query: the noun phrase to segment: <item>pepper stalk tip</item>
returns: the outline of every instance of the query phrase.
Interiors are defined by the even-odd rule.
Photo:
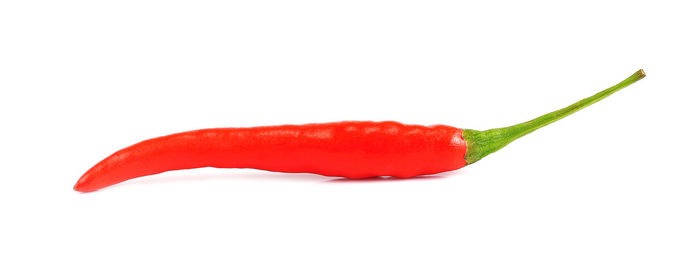
[[[498,128],[482,131],[463,129],[463,137],[467,143],[467,153],[465,157],[467,164],[471,164],[492,153],[502,148],[511,142],[540,128],[578,111],[590,105],[639,80],[643,79],[646,75],[644,70],[640,69],[623,81],[590,97],[581,100],[564,108],[543,115],[532,120],[508,127]]]

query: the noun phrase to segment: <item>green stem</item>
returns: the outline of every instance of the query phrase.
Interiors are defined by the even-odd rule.
[[[571,105],[556,111],[541,116],[532,120],[508,127],[498,128],[482,131],[464,129],[463,134],[468,146],[468,151],[465,157],[467,164],[471,164],[492,153],[500,149],[515,140],[536,130],[582,109],[645,77],[645,72],[641,69],[623,81],[590,97],[581,100]]]

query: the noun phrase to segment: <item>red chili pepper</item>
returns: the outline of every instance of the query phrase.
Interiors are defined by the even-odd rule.
[[[614,86],[564,108],[544,115],[533,120],[508,127],[481,131],[461,129],[443,125],[426,126],[406,125],[396,122],[362,122],[358,121],[297,125],[269,126],[264,127],[204,129],[174,134],[147,140],[117,151],[88,170],[75,184],[74,189],[83,192],[89,192],[134,178],[174,170],[208,167],[229,168],[252,168],[279,172],[298,173],[309,173],[350,178],[363,178],[379,176],[408,177],[433,174],[454,170],[475,162],[518,138],[575,112],[645,77],[643,70],[639,70],[627,79]]]

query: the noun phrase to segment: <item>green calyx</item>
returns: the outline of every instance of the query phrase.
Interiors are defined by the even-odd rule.
[[[576,112],[596,102],[645,77],[644,71],[640,69],[632,75],[623,81],[590,97],[581,100],[569,106],[546,114],[529,121],[503,128],[498,128],[482,131],[467,129],[463,129],[463,137],[467,144],[467,153],[465,157],[467,164],[471,164],[496,151],[502,148],[513,141],[538,129]]]

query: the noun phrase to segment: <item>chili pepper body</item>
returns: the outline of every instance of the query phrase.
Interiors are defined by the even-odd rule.
[[[147,140],[118,151],[88,170],[73,188],[78,191],[89,192],[133,178],[174,170],[208,167],[227,168],[252,168],[279,172],[298,173],[307,173],[350,178],[363,178],[379,176],[408,177],[433,174],[457,169],[465,166],[466,146],[461,129],[442,125],[427,126],[407,125],[396,122],[376,122],[349,121],[344,122],[241,128],[222,128],[198,130],[174,134]]]
[[[223,128],[196,130],[150,139],[120,150],[101,161],[86,172],[73,187],[76,191],[89,192],[134,178],[174,170],[208,167],[229,168],[252,168],[280,172],[307,173],[350,178],[364,178],[378,176],[407,177],[432,174],[454,170],[473,163],[498,150],[515,140],[599,101],[645,77],[645,72],[641,69],[622,82],[563,108],[512,126],[481,131],[440,125],[431,126],[407,125],[396,122],[372,122],[354,121],[329,123],[241,128]]]

